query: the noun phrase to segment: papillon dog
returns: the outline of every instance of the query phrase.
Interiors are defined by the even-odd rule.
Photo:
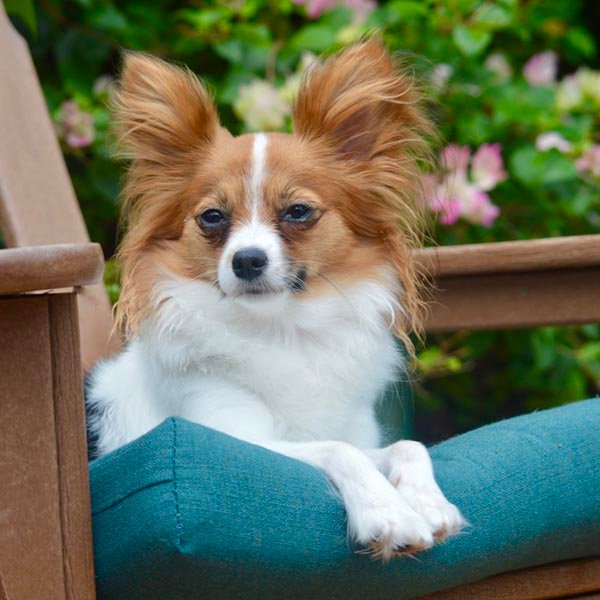
[[[447,501],[435,481],[428,451],[418,442],[401,441],[383,449],[375,408],[385,389],[406,368],[395,337],[399,337],[411,351],[409,334],[419,328],[423,303],[412,253],[422,237],[422,164],[428,159],[433,128],[422,111],[420,96],[412,79],[377,40],[359,42],[308,69],[291,112],[293,133],[254,133],[234,137],[220,125],[214,101],[192,72],[142,54],[127,54],[115,104],[115,120],[126,155],[132,160],[123,192],[127,230],[118,255],[122,269],[122,293],[115,314],[129,342],[121,355],[100,364],[93,373],[88,400],[93,413],[88,427],[103,455],[141,436],[170,416],[178,416],[300,460],[322,470],[337,489],[346,509],[349,537],[383,559],[420,551],[457,532],[464,522],[458,509]]]

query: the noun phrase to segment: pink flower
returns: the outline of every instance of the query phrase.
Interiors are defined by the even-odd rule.
[[[424,181],[424,188],[426,201],[429,208],[433,211],[439,214],[439,219],[442,224],[447,225],[452,225],[460,218],[460,203],[456,200],[448,198],[447,182],[440,183],[434,175],[426,175]]]
[[[486,193],[481,191],[475,186],[469,186],[465,191],[462,199],[461,216],[466,220],[473,223],[482,225],[486,227],[491,227],[500,213],[499,208],[491,202],[490,197]]]
[[[507,174],[503,167],[503,160],[500,152],[501,148],[500,144],[497,143],[493,144],[484,144],[478,149],[473,157],[471,165],[471,175],[473,180],[481,190],[487,191],[493,189],[498,183],[507,179]]]
[[[551,149],[557,149],[562,153],[566,153],[570,152],[572,148],[572,144],[558,133],[553,131],[549,131],[539,135],[536,140],[536,149],[541,152],[545,152]]]
[[[296,5],[306,5],[308,16],[312,19],[317,19],[321,14],[338,6],[343,6],[349,8],[354,12],[355,18],[355,22],[363,22],[367,15],[376,8],[377,4],[376,0],[292,0]]]
[[[466,176],[466,173],[470,158],[470,148],[467,146],[459,146],[454,144],[450,144],[441,152],[440,160],[442,167],[447,171],[456,171]]]
[[[95,137],[95,133],[93,116],[90,113],[79,108],[75,101],[70,100],[63,102],[57,115],[56,126],[58,135],[64,139],[69,146],[76,148],[82,148],[91,145]]]
[[[499,182],[507,179],[507,174],[504,170],[499,144],[484,144],[476,152],[472,158],[469,146],[448,145],[442,152],[440,160],[444,173],[440,179],[430,174],[425,180],[425,195],[428,207],[439,215],[440,223],[452,226],[459,218],[487,227],[491,226],[500,213],[500,209],[494,205],[486,191],[493,189]],[[471,167],[469,172],[469,162]]]
[[[596,177],[600,177],[600,144],[595,144],[586,150],[582,156],[575,161],[576,168],[582,173],[588,172]]]
[[[534,85],[548,85],[554,83],[557,74],[558,66],[558,55],[553,51],[546,51],[532,56],[523,68],[523,75],[529,84]]]

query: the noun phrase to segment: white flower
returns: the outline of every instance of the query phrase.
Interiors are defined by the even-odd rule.
[[[267,81],[257,79],[249,84],[240,86],[238,93],[238,98],[233,106],[235,112],[243,121],[250,131],[259,131],[280,130],[285,126],[285,118],[290,112],[290,105],[284,99],[273,85]]]
[[[506,81],[512,76],[513,72],[511,67],[506,58],[503,54],[497,52],[489,55],[486,59],[484,64],[487,69],[495,74],[498,81]]]
[[[553,131],[549,131],[539,135],[536,140],[536,149],[541,152],[545,152],[553,148],[558,150],[563,153],[567,153],[571,151],[572,147],[572,144],[558,133]]]
[[[93,93],[99,96],[106,95],[110,96],[112,94],[116,84],[114,77],[110,75],[105,74],[100,76],[94,81],[92,89]]]
[[[580,81],[577,75],[567,75],[559,84],[556,93],[556,105],[559,111],[566,112],[580,107],[583,102],[583,95]]]
[[[582,94],[596,104],[600,105],[600,73],[584,67],[579,69],[576,74]]]
[[[289,77],[287,79],[283,86],[279,90],[280,96],[290,105],[294,102],[297,96],[302,78],[304,74],[318,60],[317,56],[311,52],[305,51],[302,55],[295,73]]]
[[[431,73],[431,82],[433,89],[439,92],[443,92],[447,87],[448,82],[454,71],[453,67],[451,65],[444,63],[440,63],[435,66]]]

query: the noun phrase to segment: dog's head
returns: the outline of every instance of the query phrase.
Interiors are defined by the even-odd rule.
[[[220,125],[213,100],[192,73],[145,55],[127,54],[116,104],[116,120],[127,155],[133,159],[124,192],[128,231],[119,250],[123,269],[123,288],[117,316],[132,331],[154,310],[153,290],[164,273],[210,285],[251,309],[277,296],[286,302],[337,293],[360,280],[382,278],[382,272],[393,273],[399,308],[394,328],[403,338],[418,325],[420,301],[410,250],[419,243],[422,226],[420,162],[428,157],[427,137],[433,133],[418,104],[419,98],[410,76],[403,74],[383,47],[374,40],[354,45],[308,70],[292,111],[294,134],[250,134],[234,137]]]

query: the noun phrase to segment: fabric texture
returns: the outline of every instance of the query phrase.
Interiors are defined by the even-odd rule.
[[[361,553],[347,541],[344,510],[325,477],[310,466],[181,419],[171,419],[138,440],[94,462],[90,466],[96,570],[99,599],[188,600],[212,598],[273,598],[406,599],[518,568],[567,559],[600,554],[600,398],[495,423],[431,447],[437,478],[448,498],[459,506],[470,524],[464,533],[419,556],[418,560],[401,559],[382,564]]]

